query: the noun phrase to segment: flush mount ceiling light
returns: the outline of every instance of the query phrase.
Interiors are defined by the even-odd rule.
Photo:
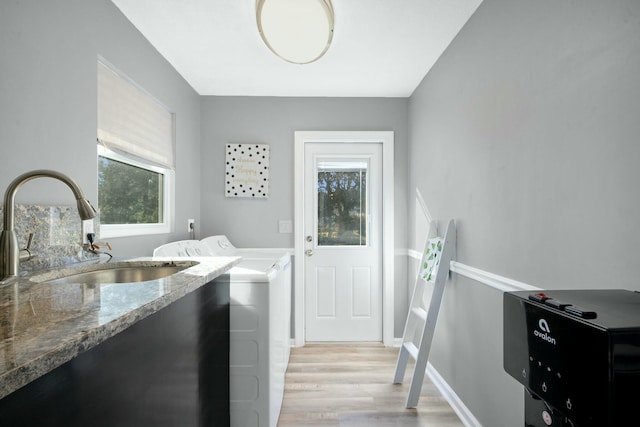
[[[322,57],[328,49],[333,38],[334,16],[331,0],[256,0],[256,16],[258,29],[264,42],[271,51],[284,60],[296,64],[307,64],[315,61]]]

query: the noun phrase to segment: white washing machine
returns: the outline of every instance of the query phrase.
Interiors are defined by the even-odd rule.
[[[225,236],[211,236],[201,241],[193,240],[175,242],[156,248],[153,256],[242,256],[242,261],[216,280],[229,282],[231,298],[230,317],[230,395],[231,427],[276,427],[283,399],[286,369],[288,365],[290,349],[291,281],[290,254],[276,249],[236,249]]]
[[[198,240],[184,240],[173,242],[157,247],[153,252],[153,257],[192,257],[215,256],[209,249],[208,246]]]
[[[222,256],[241,256],[245,259],[271,259],[278,262],[283,268],[285,264],[290,264],[290,254],[278,248],[238,248],[233,245],[225,235],[216,235],[202,239],[201,241],[209,250],[213,255]]]
[[[242,256],[241,263],[215,280],[228,280],[231,285],[231,427],[276,427],[284,393],[285,376],[290,352],[291,276],[290,254],[278,249],[255,249],[236,248],[225,235],[209,236],[200,241],[216,256]]]

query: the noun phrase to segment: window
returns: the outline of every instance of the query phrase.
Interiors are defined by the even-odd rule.
[[[317,204],[318,208],[317,217],[318,228],[317,232],[318,246],[367,246],[367,225],[368,211],[367,188],[367,176],[368,162],[364,160],[345,159],[332,161],[324,160],[317,160]]]
[[[101,237],[129,236],[145,234],[168,233],[172,228],[174,169],[174,117],[165,107],[144,91],[108,66],[98,61],[98,207],[100,211]]]

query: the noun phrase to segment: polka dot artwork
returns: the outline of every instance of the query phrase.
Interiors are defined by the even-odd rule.
[[[225,197],[267,198],[269,187],[269,145],[265,144],[226,144],[225,148],[226,152],[225,181]]]

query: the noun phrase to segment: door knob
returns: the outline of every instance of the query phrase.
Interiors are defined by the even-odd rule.
[[[307,236],[306,237],[306,241],[308,242],[312,242],[313,239],[311,235]]]
[[[313,250],[311,249],[309,249],[305,251],[305,255],[310,256],[314,255],[313,254]]]

